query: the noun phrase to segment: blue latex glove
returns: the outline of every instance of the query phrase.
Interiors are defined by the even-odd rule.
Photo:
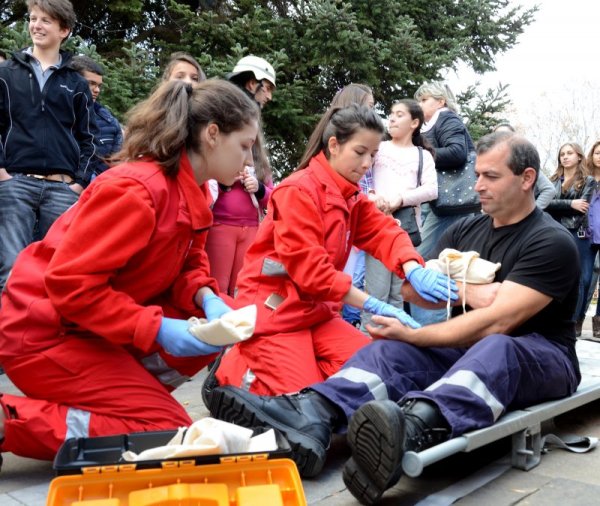
[[[206,316],[206,318],[209,322],[216,319],[220,318],[224,314],[233,310],[228,306],[225,303],[221,298],[211,292],[210,294],[204,296],[202,302],[202,307]]]
[[[365,310],[373,314],[377,315],[397,318],[401,323],[415,329],[419,328],[422,326],[404,311],[380,300],[370,295],[363,305]]]
[[[448,294],[448,283],[449,279],[446,275],[436,271],[419,266],[408,273],[406,277],[413,287],[422,298],[433,303],[447,301],[449,297],[453,301],[458,300],[458,289],[454,280],[450,279],[450,294]]]
[[[222,348],[210,345],[199,340],[188,331],[189,323],[185,320],[163,317],[161,323],[157,336],[156,341],[159,344],[170,354],[177,357],[186,357],[206,355],[219,352]]]

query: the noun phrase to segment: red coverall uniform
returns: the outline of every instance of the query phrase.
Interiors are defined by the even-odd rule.
[[[269,203],[267,216],[261,225],[254,243],[248,250],[238,277],[237,305],[257,304],[258,310],[257,326],[252,339],[236,345],[225,354],[215,376],[221,385],[234,385],[258,394],[271,395],[293,392],[324,379],[337,372],[356,351],[371,340],[340,317],[341,301],[351,287],[352,277],[342,272],[353,244],[382,261],[392,271],[403,277],[402,264],[412,259],[423,265],[423,260],[413,247],[409,237],[392,218],[383,214],[351,183],[332,169],[324,154],[320,153],[310,161],[308,167],[291,175],[274,190]]]
[[[6,416],[5,437],[0,450],[38,459],[52,459],[63,441],[69,437],[82,437],[174,428],[192,423],[184,409],[168,392],[203,367],[215,355],[181,359],[168,355],[154,342],[163,314],[178,317],[203,314],[192,301],[197,290],[205,285],[217,292],[216,282],[209,276],[209,265],[204,249],[207,228],[212,224],[207,185],[199,188],[187,157],[183,152],[177,177],[166,177],[157,164],[143,161],[120,165],[100,175],[81,196],[79,201],[57,220],[43,240],[29,246],[18,257],[2,297],[0,317],[0,361],[9,377],[26,396],[3,395],[0,400]]]

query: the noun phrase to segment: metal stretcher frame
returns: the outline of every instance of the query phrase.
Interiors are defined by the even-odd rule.
[[[546,402],[523,409],[510,412],[501,417],[494,425],[465,434],[418,453],[408,452],[403,456],[402,466],[405,474],[412,477],[418,477],[425,467],[459,452],[469,452],[508,436],[512,436],[512,466],[524,470],[529,470],[538,465],[541,457],[542,443],[541,424],[557,416],[594,401],[600,398],[600,343],[579,340],[576,347],[582,374],[582,380],[577,390],[572,396],[558,400]]]

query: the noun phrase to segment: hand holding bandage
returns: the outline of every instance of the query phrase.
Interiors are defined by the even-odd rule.
[[[201,341],[216,346],[221,346],[238,343],[247,339],[253,335],[256,323],[257,315],[257,310],[256,305],[250,305],[237,310],[233,310],[222,315],[220,318],[210,321],[193,317],[188,320],[189,325],[188,332]]]
[[[463,310],[466,311],[466,284],[485,284],[494,282],[496,273],[501,267],[501,263],[494,263],[480,258],[477,251],[462,252],[448,248],[442,251],[437,259],[433,259],[426,262],[426,268],[446,274],[450,279],[463,282],[463,295],[462,300]],[[448,318],[450,318],[450,301],[447,306]]]
[[[219,352],[222,346],[233,344],[243,341],[252,336],[256,325],[257,310],[254,304],[237,310],[232,310],[224,314],[219,318],[210,321],[193,317],[188,320],[183,320],[163,317],[156,340],[169,354],[179,357],[206,355]]]
[[[457,291],[457,287],[454,281],[439,271],[428,269],[419,265],[407,273],[406,278],[411,284],[417,293],[424,299],[433,303],[437,303],[446,300],[457,300],[458,296],[455,292]]]

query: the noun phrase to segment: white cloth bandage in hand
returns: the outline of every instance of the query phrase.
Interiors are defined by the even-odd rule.
[[[249,429],[209,417],[193,423],[187,430],[183,427],[179,428],[177,434],[164,446],[149,449],[137,454],[131,451],[127,451],[122,454],[122,458],[129,462],[147,460],[159,460],[171,458],[179,458],[220,454],[235,454],[251,452],[267,452],[277,450],[277,443],[273,429],[253,437],[253,431]]]
[[[494,282],[496,273],[501,267],[501,263],[494,263],[480,258],[478,252],[474,251],[462,252],[449,248],[445,248],[439,255],[437,259],[431,259],[426,262],[426,268],[434,270],[445,274],[450,278],[463,283],[463,292],[462,301],[463,311],[466,311],[466,284],[485,284]],[[451,311],[450,298],[448,298],[447,311],[447,317],[449,320]]]
[[[253,335],[256,323],[257,313],[256,305],[249,305],[237,310],[230,311],[219,318],[210,322],[205,319],[193,317],[188,320],[190,325],[188,331],[196,338],[208,344],[216,346],[221,346],[233,344],[243,341],[249,338]]]

